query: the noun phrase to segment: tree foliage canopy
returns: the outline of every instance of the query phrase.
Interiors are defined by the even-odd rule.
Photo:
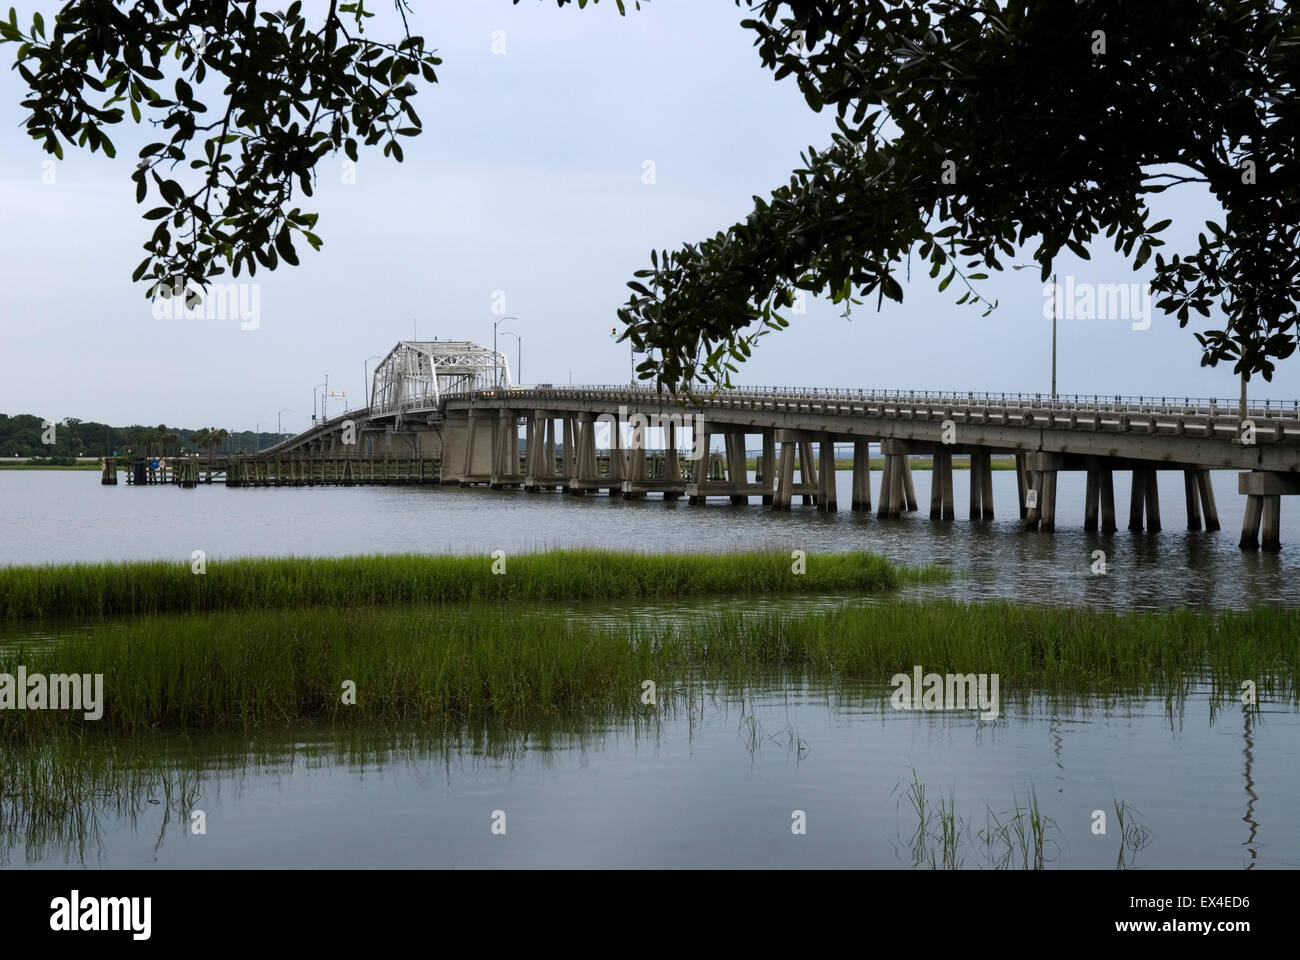
[[[796,82],[813,110],[835,110],[837,131],[828,147],[808,150],[788,183],[755,202],[749,218],[704,241],[652,254],[620,315],[636,348],[653,352],[638,368],[640,376],[673,388],[698,383],[725,386],[760,336],[785,327],[796,293],[829,294],[837,302],[903,300],[898,271],[919,257],[943,291],[957,278],[962,302],[991,308],[974,285],[1029,242],[1046,281],[1062,248],[1087,259],[1090,245],[1104,236],[1138,269],[1151,264],[1157,304],[1184,324],[1217,306],[1227,323],[1198,333],[1204,366],[1232,359],[1239,370],[1271,376],[1274,361],[1295,351],[1299,278],[1300,101],[1295,95],[1300,27],[1290,5],[1268,0],[928,0],[735,0],[753,15],[745,21],[765,67]],[[1225,210],[1224,223],[1207,223],[1196,248],[1166,257],[1159,249],[1168,220],[1152,222],[1148,197],[1188,183],[1202,183]]]
[[[789,325],[782,313],[801,290],[847,304],[903,298],[898,272],[919,257],[943,291],[956,279],[961,303],[990,306],[975,284],[1030,242],[1045,280],[1062,248],[1084,257],[1102,236],[1152,278],[1159,305],[1184,324],[1220,311],[1223,327],[1198,331],[1203,365],[1232,360],[1236,370],[1271,377],[1275,361],[1295,352],[1299,292],[1300,102],[1295,95],[1300,18],[1280,0],[737,0],[765,67],[796,82],[813,110],[834,109],[837,129],[830,144],[807,150],[788,183],[759,199],[745,221],[677,251],[653,251],[619,314],[635,347],[647,353],[638,375],[667,387],[727,383],[761,336]],[[402,160],[401,140],[422,130],[412,99],[441,62],[417,35],[384,42],[365,35],[366,2],[330,0],[323,17],[311,23],[300,0],[281,10],[259,9],[258,0],[68,0],[51,24],[0,19],[0,41],[17,44],[16,67],[29,85],[26,130],[56,157],[70,144],[116,154],[106,130],[129,114],[167,136],[142,148],[132,179],[154,229],[133,277],[157,291],[204,284],[217,274],[298,263],[295,234],[317,249],[316,215],[293,205],[296,190],[310,197],[318,162],[340,150],[355,161],[363,144]],[[1200,183],[1225,210],[1221,223],[1207,222],[1195,248],[1165,256],[1159,235],[1170,221],[1151,222],[1148,195]],[[200,98],[210,91],[222,100],[213,113]],[[405,23],[406,0],[393,0]]]
[[[133,279],[149,278],[150,296],[164,283],[184,288],[225,272],[298,263],[295,234],[317,249],[316,216],[292,205],[295,189],[311,197],[314,168],[321,158],[340,149],[356,161],[359,145],[383,144],[383,153],[402,161],[400,138],[417,134],[422,126],[412,104],[418,78],[435,83],[438,59],[417,35],[386,43],[365,36],[365,3],[331,0],[322,20],[312,26],[299,0],[282,10],[260,9],[256,0],[69,0],[49,24],[37,13],[24,32],[13,9],[0,24],[0,40],[18,44],[15,65],[32,91],[23,102],[28,133],[58,158],[69,144],[116,155],[107,128],[129,115],[158,129],[165,137],[142,148],[133,177],[138,203],[157,198],[143,217],[157,222]],[[213,112],[204,101],[209,91],[222,99]]]

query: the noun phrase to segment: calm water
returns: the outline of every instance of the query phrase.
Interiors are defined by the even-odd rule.
[[[1214,710],[1204,686],[1172,704],[1159,697],[1060,706],[1040,697],[1002,705],[1002,718],[984,723],[971,714],[892,711],[878,688],[781,683],[775,678],[753,688],[674,700],[634,722],[449,735],[414,729],[361,735],[298,727],[245,737],[161,737],[147,742],[134,785],[103,785],[61,819],[30,822],[8,792],[0,806],[0,851],[10,866],[573,866],[860,866],[908,868],[943,861],[936,804],[951,797],[966,830],[955,854],[965,867],[987,867],[1024,854],[989,832],[989,810],[1009,824],[1034,792],[1049,826],[1044,854],[1048,867],[1296,867],[1300,859],[1300,714],[1291,703],[1264,702],[1257,714],[1230,703]],[[1243,553],[1236,548],[1243,506],[1232,472],[1214,475],[1224,530],[1214,534],[1183,531],[1181,475],[1162,482],[1164,532],[1091,535],[1082,533],[1083,477],[1061,476],[1056,534],[1020,531],[1013,471],[994,473],[996,502],[1003,518],[989,524],[929,521],[927,511],[895,521],[797,506],[788,514],[740,507],[434,487],[261,489],[100,487],[95,473],[0,471],[0,564],[151,558],[187,559],[196,548],[214,558],[254,554],[342,555],[369,552],[510,552],[581,544],[663,551],[781,546],[815,551],[871,549],[898,561],[949,565],[959,576],[912,593],[1140,608],[1300,603],[1296,566],[1300,521],[1284,504],[1282,554]],[[681,615],[673,604],[585,607],[582,616]],[[932,818],[921,840],[909,785],[924,783]],[[744,606],[838,603],[842,598],[746,599]],[[1127,842],[1113,814],[1117,800],[1131,809]],[[190,807],[206,814],[206,835],[188,832]],[[918,500],[928,508],[929,472],[915,472]],[[957,473],[957,513],[965,517],[967,474]],[[1107,552],[1108,574],[1091,573],[1094,550]],[[1110,818],[1105,837],[1091,833],[1096,809]],[[794,810],[805,812],[807,835],[790,832]],[[506,835],[492,834],[494,810],[505,813]],[[841,473],[838,498],[848,507],[848,475]],[[1126,505],[1127,477],[1120,477],[1115,499]]]
[[[969,714],[896,712],[874,691],[842,685],[834,689],[800,686],[698,696],[654,718],[575,732],[534,732],[519,738],[463,737],[442,742],[416,734],[328,735],[293,729],[246,740],[161,740],[191,777],[187,807],[174,772],[170,799],[160,786],[104,793],[97,803],[58,825],[30,830],[6,809],[1,835],[10,866],[323,867],[910,867],[943,861],[941,842],[915,843],[920,821],[908,792],[914,778],[923,784],[931,810],[950,796],[966,830],[956,852],[962,867],[987,869],[1008,853],[1023,867],[1023,848],[989,837],[989,810],[1008,823],[1035,793],[1047,826],[1044,859],[1047,868],[1213,867],[1230,869],[1300,867],[1300,714],[1268,703],[1255,715],[1230,704],[1212,716],[1206,692],[1199,688],[1171,710],[1158,698],[1060,708],[1043,701],[1004,706],[1004,718],[983,724]],[[1130,807],[1126,843],[1112,811],[1117,800]],[[794,810],[804,811],[807,833],[797,837],[791,830]],[[1095,809],[1109,817],[1104,837],[1091,832]],[[191,833],[193,810],[204,811],[206,834]],[[504,814],[505,835],[491,833],[496,810]]]
[[[850,511],[849,473],[837,475],[841,512],[827,515],[797,504],[788,514],[716,502],[700,508],[653,498],[641,501],[455,487],[249,488],[101,487],[94,472],[0,471],[0,565],[147,558],[187,559],[198,548],[210,558],[260,554],[335,555],[396,552],[481,553],[590,545],[649,550],[723,550],[775,546],[813,551],[873,550],[903,563],[939,563],[964,573],[950,583],[924,591],[968,599],[1005,597],[1034,602],[1066,602],[1141,609],[1195,605],[1242,607],[1266,603],[1300,605],[1300,512],[1284,497],[1281,553],[1243,552],[1237,546],[1245,499],[1236,493],[1236,471],[1215,472],[1214,482],[1223,530],[1213,533],[1185,531],[1182,474],[1161,475],[1162,532],[1089,534],[1082,532],[1084,476],[1063,472],[1059,481],[1057,531],[1053,534],[1020,530],[1014,471],[994,471],[995,502],[1001,518],[987,524],[968,521],[968,473],[955,473],[957,521],[935,522],[928,518],[930,472],[913,473],[921,512],[893,521]],[[1128,477],[1116,477],[1116,501],[1126,525]],[[1093,553],[1106,552],[1108,573],[1093,575]]]

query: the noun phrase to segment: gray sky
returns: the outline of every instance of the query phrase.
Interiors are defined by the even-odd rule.
[[[648,264],[648,251],[703,239],[747,215],[752,197],[784,184],[805,146],[827,144],[833,117],[811,113],[795,86],[762,69],[732,0],[657,0],[621,19],[611,3],[581,11],[540,1],[413,2],[412,26],[444,59],[436,86],[425,85],[415,102],[426,132],[406,144],[403,165],[363,150],[353,183],[345,183],[340,159],[325,161],[305,209],[319,211],[322,251],[300,250],[301,267],[259,273],[259,326],[245,331],[237,319],[158,319],[131,275],[149,235],[129,179],[135,152],[153,137],[127,121],[111,131],[119,159],[69,150],[48,179],[47,156],[24,132],[18,103],[27,89],[14,70],[0,72],[0,260],[5,295],[0,311],[0,412],[109,421],[272,430],[281,407],[286,431],[307,426],[314,387],[326,378],[354,407],[362,394],[364,360],[413,335],[492,342],[493,293],[503,291],[509,327],[523,336],[523,382],[626,383],[630,378],[629,348],[608,338],[633,271]],[[940,295],[919,262],[902,306],[862,305],[847,322],[831,304],[814,302],[789,330],[766,338],[739,376],[744,384],[1048,392],[1051,323],[1036,271],[1011,272],[980,283],[981,292],[1002,304],[991,316],[955,304],[957,283]],[[1158,313],[1145,330],[1131,317],[1060,320],[1059,392],[1235,397],[1239,386],[1229,367],[1201,368],[1193,332]],[[1186,186],[1158,197],[1157,215],[1174,217],[1166,251],[1188,250],[1214,207],[1205,195]],[[1099,244],[1091,261],[1059,257],[1057,270],[1078,284],[1132,283],[1147,280]],[[1252,397],[1300,398],[1300,368],[1293,359],[1270,384],[1252,383]],[[392,4],[375,0],[371,34],[394,35]],[[494,30],[505,31],[505,54],[492,53]],[[654,184],[642,183],[645,161],[654,163]],[[503,337],[499,345],[515,361],[516,341]],[[7,67],[15,48],[0,48]]]

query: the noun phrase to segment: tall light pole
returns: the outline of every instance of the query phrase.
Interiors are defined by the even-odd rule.
[[[363,385],[364,383],[363,395],[367,397],[367,408],[373,404],[373,397],[371,385],[368,373],[368,363],[371,358],[377,360],[382,359],[377,355],[373,355],[365,360],[363,364]]]
[[[493,342],[494,364],[494,389],[500,386],[500,365],[497,359],[497,330],[499,323],[509,320],[518,320],[517,316],[502,316],[493,321]]]
[[[317,391],[328,386],[328,382],[318,385],[313,388],[313,407],[312,422],[313,426],[317,424],[320,411],[319,402],[317,398]]]
[[[283,435],[281,419],[281,414],[285,412],[290,412],[288,408],[284,408],[277,412],[277,434],[283,439]]]
[[[1057,398],[1057,288],[1057,274],[1053,271],[1052,278],[1052,341],[1051,364],[1051,398],[1054,403]],[[1018,271],[1025,269],[1042,269],[1036,265],[1030,264],[1014,264],[1011,268]]]
[[[513,336],[517,341],[517,363],[515,375],[517,384],[522,382],[521,371],[522,345],[522,337],[518,334],[512,331],[501,331],[502,335]]]
[[[255,450],[260,452],[260,422],[256,422],[255,427]]]

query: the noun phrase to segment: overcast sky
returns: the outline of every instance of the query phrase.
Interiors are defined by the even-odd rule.
[[[633,271],[647,264],[649,251],[702,239],[746,216],[752,199],[785,182],[806,146],[827,144],[833,119],[812,113],[791,81],[776,82],[762,67],[733,0],[657,0],[621,19],[610,1],[595,9],[558,8],[549,0],[413,1],[412,25],[444,58],[438,81],[415,99],[426,133],[405,143],[405,164],[363,151],[353,183],[345,183],[340,158],[322,163],[316,194],[303,207],[320,213],[321,252],[300,249],[301,267],[259,273],[259,326],[245,331],[237,319],[156,319],[141,285],[129,282],[152,226],[141,221],[130,177],[135,152],[152,137],[127,121],[112,132],[119,159],[68,150],[49,178],[48,157],[22,130],[24,83],[14,70],[0,74],[0,258],[5,293],[0,305],[0,412],[130,423],[272,429],[282,407],[286,431],[308,425],[313,387],[326,379],[354,407],[363,390],[363,363],[413,335],[492,342],[493,294],[503,292],[509,328],[523,336],[523,382],[624,383],[630,379],[628,347],[608,337]],[[858,307],[850,322],[828,303],[813,303],[788,331],[768,337],[739,375],[745,384],[1048,392],[1052,327],[1036,271],[1008,272],[980,285],[1001,307],[989,317],[954,304],[956,283],[941,295],[919,264],[902,306]],[[1202,368],[1193,332],[1158,314],[1147,329],[1134,329],[1135,319],[1061,319],[1059,331],[1059,392],[1235,397],[1239,386],[1229,367]],[[1158,215],[1174,217],[1167,250],[1188,250],[1214,206],[1193,187],[1159,197]],[[1099,245],[1091,261],[1059,258],[1061,283],[1127,283],[1147,280]],[[1252,396],[1300,397],[1300,361],[1291,360],[1271,384],[1252,384]],[[393,34],[391,3],[376,0],[375,36]],[[503,336],[499,346],[515,361],[516,342]],[[492,52],[496,30],[504,31],[505,53]],[[20,5],[20,22],[30,23],[31,3]],[[654,183],[643,183],[647,160],[654,164]]]

